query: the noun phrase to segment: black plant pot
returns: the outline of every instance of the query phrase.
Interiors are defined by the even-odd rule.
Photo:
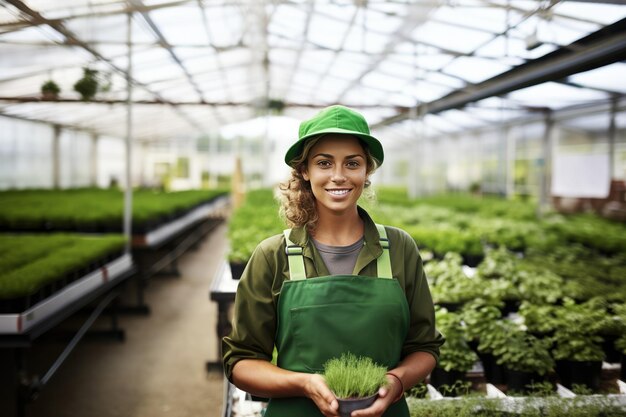
[[[503,316],[505,317],[511,313],[516,313],[519,309],[520,304],[520,300],[504,300],[504,305],[501,311]]]
[[[597,391],[600,385],[602,366],[602,361],[577,361],[561,360],[556,362],[556,369],[561,384],[570,389],[571,389],[574,384],[583,385],[592,390]]]
[[[463,257],[463,263],[468,266],[471,267],[476,267],[483,261],[484,257],[484,255],[478,255],[464,254]]]
[[[505,372],[507,388],[507,392],[528,393],[531,389],[531,384],[536,383],[543,381],[544,379],[540,377],[537,373],[518,371],[510,369],[505,366]]]
[[[479,353],[478,355],[480,359],[483,366],[485,379],[488,382],[495,385],[502,385],[506,383],[506,379],[504,370],[503,366],[496,363],[496,358],[492,354],[488,353]]]
[[[605,361],[609,363],[619,363],[621,359],[621,352],[615,348],[615,341],[619,338],[613,334],[608,336],[603,336],[602,348],[605,354]]]
[[[236,262],[230,262],[231,273],[233,279],[238,280],[240,279],[247,264],[248,263]]]
[[[338,399],[339,410],[338,410],[341,417],[350,417],[352,412],[352,411],[359,410],[367,408],[373,404],[378,397],[378,393],[376,393],[371,396],[363,398],[349,399]]]
[[[438,390],[445,385],[451,387],[458,381],[462,382],[466,380],[465,376],[465,372],[455,370],[447,371],[439,367],[435,367],[430,375],[430,384],[434,386]],[[454,392],[450,393],[446,393],[447,396],[456,396]]]
[[[454,312],[458,311],[461,307],[463,303],[445,302],[439,302],[435,304],[439,306],[439,307],[444,308],[448,311],[450,312]]]

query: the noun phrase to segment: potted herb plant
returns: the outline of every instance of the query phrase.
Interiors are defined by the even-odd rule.
[[[350,417],[351,411],[367,408],[376,400],[380,388],[387,385],[386,367],[376,364],[370,357],[358,357],[351,353],[346,353],[337,358],[331,359],[324,364],[324,377],[328,386],[338,399],[339,407],[339,412],[342,417]]]
[[[468,303],[464,306],[461,314],[465,327],[463,328],[470,345],[475,345],[475,349],[483,366],[484,371],[484,375],[487,381],[493,384],[504,384],[505,382],[503,366],[497,364],[492,353],[495,347],[503,343],[503,339],[506,338],[506,333],[502,331],[500,323],[502,302],[498,300],[487,299],[483,298],[478,298]]]
[[[460,315],[452,312],[448,312],[445,308],[436,308],[436,319],[438,330],[445,336],[446,342],[441,348],[440,357],[437,366],[432,372],[430,376],[430,382],[434,387],[438,389],[443,386],[453,386],[459,381],[463,382],[467,373],[474,365],[478,361],[478,357],[474,351],[469,347],[462,328],[461,319]]]
[[[583,384],[593,390],[599,389],[602,362],[604,358],[604,353],[601,346],[602,338],[598,333],[599,325],[603,320],[605,312],[594,308],[594,303],[587,303],[577,304],[571,299],[565,299],[563,307],[557,310],[557,317],[559,324],[552,337],[553,346],[552,353],[557,363],[556,369],[563,385],[569,388],[574,384]]]
[[[61,90],[57,83],[52,80],[48,80],[42,84],[41,88],[41,92],[44,99],[49,100],[53,100],[57,99],[59,94]]]
[[[498,346],[496,346],[493,353],[496,358],[497,363],[502,364],[505,368],[505,372],[507,387],[509,391],[521,392],[527,392],[531,384],[539,382],[543,379],[544,375],[550,371],[554,366],[554,360],[549,352],[550,343],[550,339],[540,339],[532,335],[527,333],[511,321],[505,320],[502,324],[507,328],[508,337]]]
[[[468,277],[463,270],[462,265],[462,258],[458,253],[448,252],[441,261],[431,261],[425,264],[424,270],[432,285],[431,289],[435,304],[439,305],[446,308],[450,311],[454,311],[459,308],[461,304],[478,296],[481,290],[475,279]]]

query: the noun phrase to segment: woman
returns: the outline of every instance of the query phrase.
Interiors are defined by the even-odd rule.
[[[299,139],[286,153],[285,162],[293,168],[291,180],[281,186],[283,193],[282,213],[292,228],[259,244],[248,263],[238,286],[232,333],[223,339],[224,368],[228,379],[240,388],[254,395],[270,398],[266,417],[338,417],[337,400],[320,375],[327,360],[348,351],[360,356],[368,356],[389,369],[387,386],[379,390],[379,397],[370,408],[352,412],[353,417],[379,416],[408,417],[409,413],[403,395],[404,391],[425,378],[435,366],[443,339],[436,330],[432,300],[415,243],[407,233],[395,228],[376,225],[357,201],[369,183],[369,175],[383,162],[384,154],[380,142],[369,134],[369,127],[361,114],[342,106],[330,106],[299,126]],[[278,353],[277,366],[270,363],[275,345]]]

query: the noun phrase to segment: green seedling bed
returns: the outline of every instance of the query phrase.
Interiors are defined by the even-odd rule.
[[[32,234],[0,234],[0,313],[9,313],[22,312],[82,277],[122,255],[125,242],[124,237],[117,235],[85,236],[59,233],[42,235]]]
[[[124,195],[122,191],[115,189],[88,189],[56,190],[21,190],[0,192],[0,231],[38,232],[43,231],[76,231],[86,233],[118,233],[122,231],[123,223]],[[133,192],[133,233],[142,234],[154,229],[176,218],[183,216],[197,207],[225,194],[226,190],[197,190],[174,192],[162,192],[150,190],[138,190]]]

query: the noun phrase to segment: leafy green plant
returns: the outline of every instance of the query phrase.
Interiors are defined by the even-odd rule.
[[[87,101],[91,100],[96,94],[98,90],[99,82],[97,75],[99,71],[84,67],[83,70],[83,77],[76,82],[73,87],[75,91],[81,95],[82,100]]]
[[[324,364],[324,377],[327,384],[336,397],[341,399],[354,398],[362,398],[370,396],[376,393],[379,388],[387,385],[386,367],[374,363],[372,359],[368,357],[358,357],[351,353],[344,353],[338,358],[331,359]]]
[[[57,83],[52,80],[47,80],[49,81],[44,82],[41,87],[41,92],[45,99],[46,98],[56,98],[60,92],[61,90]]]
[[[509,369],[520,372],[535,373],[540,375],[544,375],[554,368],[555,363],[549,351],[550,345],[550,339],[540,339],[525,332],[516,325],[509,321],[505,321],[504,324],[508,334],[508,337],[502,340],[502,343],[496,344],[493,349],[493,353],[496,357],[497,363],[505,366]]]
[[[446,342],[441,348],[438,366],[448,372],[453,370],[463,372],[469,371],[478,360],[476,353],[469,348],[461,323],[461,315],[448,311],[444,308],[437,308],[435,309],[437,328],[445,336]]]
[[[481,290],[474,279],[467,277],[464,272],[462,266],[462,259],[459,254],[452,252],[448,252],[442,261],[431,261],[425,264],[424,269],[426,275],[430,281],[434,303],[461,303],[472,299],[479,295]]]
[[[466,335],[466,340],[478,342],[484,337],[487,341],[496,328],[498,322],[502,315],[500,309],[503,305],[501,301],[482,298],[477,298],[467,303],[463,307],[461,313],[461,318],[464,324],[463,329]],[[488,351],[490,343],[486,343],[478,346],[480,351]]]
[[[554,345],[552,352],[555,360],[588,361],[603,361],[604,355],[601,346],[602,339],[599,333],[606,312],[600,308],[596,299],[585,303],[578,304],[573,300],[565,298],[563,307],[556,310],[558,323],[552,338]]]

